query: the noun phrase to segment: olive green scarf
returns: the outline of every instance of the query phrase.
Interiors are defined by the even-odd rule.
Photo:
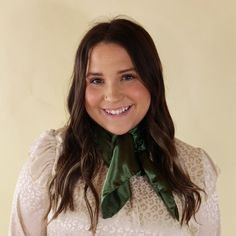
[[[109,167],[108,170],[103,187],[101,199],[101,207],[103,218],[109,218],[116,214],[125,204],[131,198],[131,192],[129,184],[129,179],[134,175],[138,176],[145,175],[148,177],[149,182],[152,186],[157,194],[161,198],[171,215],[179,221],[179,217],[178,210],[172,193],[169,189],[167,183],[158,172],[153,162],[150,158],[143,139],[138,128],[135,128],[123,135],[114,135],[105,131],[103,128],[99,127],[96,131],[97,136],[96,141],[99,152],[101,153],[105,163]]]

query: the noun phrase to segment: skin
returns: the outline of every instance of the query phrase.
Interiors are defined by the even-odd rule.
[[[117,44],[113,43],[99,43],[91,50],[88,63],[86,78],[85,105],[86,110],[90,117],[103,128],[112,133],[117,135],[121,135],[127,132],[139,124],[146,114],[149,108],[151,99],[150,93],[144,85],[140,77],[135,69],[130,57],[125,49]]]

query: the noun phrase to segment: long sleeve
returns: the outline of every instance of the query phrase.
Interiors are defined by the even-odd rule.
[[[219,236],[221,231],[220,222],[220,215],[218,201],[218,196],[216,190],[216,184],[219,172],[219,169],[208,155],[203,149],[193,147],[177,139],[176,138],[177,150],[179,155],[179,159],[183,167],[187,172],[194,183],[205,191],[206,195],[202,193],[202,200],[199,211],[196,214],[196,222],[194,218],[190,221],[196,226],[197,230],[196,236]]]
[[[40,137],[32,146],[30,152],[30,158],[24,166],[21,171],[17,182],[14,196],[13,201],[8,236],[42,236],[47,235],[46,231],[46,227],[47,221],[44,220],[44,218],[49,206],[49,202],[47,186],[48,179],[50,178],[55,161],[56,154],[57,142],[54,129],[44,133]]]
[[[216,183],[219,171],[213,162],[204,150],[200,150],[202,154],[203,169],[204,177],[204,183],[206,194],[207,194],[206,199],[203,198],[202,204],[198,213],[197,214],[196,218],[198,223],[199,223],[199,236],[204,236],[208,235],[215,236],[220,236],[221,231],[220,220],[220,214],[218,200],[218,196],[216,190]]]

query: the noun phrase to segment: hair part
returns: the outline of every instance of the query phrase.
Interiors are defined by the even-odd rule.
[[[84,183],[84,198],[87,206],[91,221],[91,230],[95,233],[96,227],[98,222],[99,204],[99,196],[93,184],[93,179],[97,174],[102,164],[102,159],[97,152],[93,139],[93,121],[88,115],[85,108],[85,92],[86,86],[85,82],[87,66],[90,52],[97,44],[102,42],[119,44],[127,51],[141,79],[151,95],[151,102],[150,107],[142,123],[146,130],[145,135],[148,142],[150,152],[158,169],[168,182],[172,191],[178,195],[182,200],[183,212],[181,220],[181,224],[188,223],[191,217],[195,215],[199,208],[201,203],[201,198],[200,191],[204,192],[202,189],[193,183],[187,173],[184,172],[179,162],[177,152],[175,145],[175,134],[174,125],[166,103],[165,92],[161,62],[153,40],[146,30],[138,24],[130,20],[116,18],[108,22],[99,23],[90,29],[83,38],[80,44],[76,54],[71,86],[68,97],[67,104],[70,117],[66,126],[65,136],[62,151],[57,164],[55,174],[49,185],[50,204],[49,211],[53,209],[54,213],[53,218],[56,218],[60,213],[69,209],[74,211],[73,193],[76,183],[80,178]],[[95,208],[93,209],[87,197],[88,188],[92,192],[95,202]]]

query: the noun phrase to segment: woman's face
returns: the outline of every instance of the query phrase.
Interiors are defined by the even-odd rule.
[[[86,77],[85,105],[87,112],[92,119],[102,127],[111,133],[119,135],[126,133],[137,125],[145,116],[149,108],[151,99],[150,94],[146,87],[143,85],[142,81],[134,67],[130,57],[125,49],[117,44],[113,43],[99,43],[91,50],[88,62]]]

